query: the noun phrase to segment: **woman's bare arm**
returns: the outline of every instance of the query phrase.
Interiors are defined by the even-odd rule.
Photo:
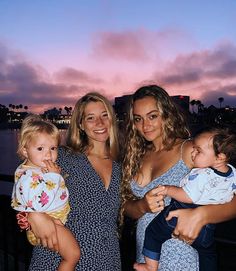
[[[167,218],[168,221],[173,217],[177,217],[178,221],[174,233],[176,235],[181,239],[190,240],[194,241],[197,237],[203,226],[210,223],[218,223],[232,219],[236,217],[236,196],[234,196],[233,200],[228,203],[215,205],[209,205],[203,206],[193,209],[181,209],[170,212]]]
[[[130,217],[134,219],[138,219],[146,213],[149,212],[153,213],[158,212],[159,212],[164,209],[164,203],[163,198],[164,196],[160,194],[158,195],[164,188],[162,187],[156,187],[145,194],[144,198],[136,200],[130,200],[126,202],[124,207],[125,209],[125,214]]]
[[[59,224],[61,225],[63,224],[59,220],[55,220],[45,213],[35,212],[33,212],[28,214],[28,221],[30,224],[32,230],[35,235],[40,241],[40,242],[43,246],[55,251],[58,251],[58,240],[57,235],[56,228],[55,224]]]

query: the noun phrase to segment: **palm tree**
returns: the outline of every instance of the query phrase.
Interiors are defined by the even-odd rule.
[[[221,109],[221,104],[223,103],[224,99],[223,97],[219,97],[218,99],[220,106]]]
[[[66,105],[64,108],[65,112],[66,110],[67,116],[69,113],[69,109]]]
[[[26,110],[28,110],[28,106],[24,106],[24,110],[28,111]]]
[[[69,107],[69,112],[71,116],[72,107]]]
[[[196,104],[196,100],[192,100],[191,99],[190,104],[192,108],[192,113],[194,113],[194,105]]]
[[[202,103],[201,102],[200,100],[196,100],[195,103],[197,107],[198,112],[198,114]]]

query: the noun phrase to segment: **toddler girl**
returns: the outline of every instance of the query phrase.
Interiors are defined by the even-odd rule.
[[[50,215],[55,224],[59,245],[59,254],[63,257],[58,269],[59,271],[67,271],[74,270],[76,265],[80,258],[80,248],[72,233],[63,225],[66,221],[70,208],[68,200],[68,192],[63,178],[60,174],[60,169],[55,162],[57,158],[57,150],[60,140],[60,136],[59,131],[56,126],[49,122],[42,120],[38,115],[30,115],[24,119],[20,132],[18,148],[18,155],[25,160],[15,171],[15,182],[12,194],[12,207],[16,210],[22,212],[45,212]],[[32,245],[39,245],[36,237],[32,231],[28,228],[27,233],[27,238]]]

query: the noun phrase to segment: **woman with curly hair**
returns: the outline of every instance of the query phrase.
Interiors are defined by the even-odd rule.
[[[192,142],[189,138],[190,134],[183,116],[166,91],[160,87],[155,85],[148,85],[140,88],[133,94],[129,114],[129,119],[127,127],[127,136],[123,166],[123,177],[121,189],[122,200],[121,219],[121,224],[124,214],[134,219],[137,219],[136,238],[136,261],[140,263],[144,262],[144,258],[142,254],[145,230],[148,225],[153,219],[164,207],[170,203],[170,198],[163,199],[162,195],[158,194],[162,188],[157,185],[172,185],[179,186],[180,180],[190,171],[193,166],[193,162],[191,158],[192,148]],[[159,270],[198,270],[198,257],[195,249],[185,243],[193,243],[203,226],[209,223],[215,223],[229,219],[236,215],[236,202],[235,198],[232,202],[221,205],[211,206],[202,206],[195,209],[189,209],[172,211],[167,218],[178,217],[178,222],[173,234],[176,239],[169,240],[164,244],[160,264]],[[201,270],[216,270],[216,256],[214,247],[199,251],[199,260]]]

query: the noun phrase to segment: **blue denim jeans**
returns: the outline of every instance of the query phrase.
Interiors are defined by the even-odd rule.
[[[172,200],[169,206],[165,207],[163,211],[159,215],[154,218],[147,228],[145,234],[145,238],[143,252],[144,255],[154,260],[160,260],[161,247],[163,243],[167,240],[171,238],[171,235],[177,223],[177,218],[172,218],[169,222],[165,219],[169,212],[173,210],[187,208],[195,208],[199,205],[192,204],[188,204],[176,201],[172,199]],[[216,253],[214,247],[214,235],[215,225],[211,224],[208,224],[202,228],[199,235],[192,245],[199,253],[200,269],[202,271],[216,271]]]

